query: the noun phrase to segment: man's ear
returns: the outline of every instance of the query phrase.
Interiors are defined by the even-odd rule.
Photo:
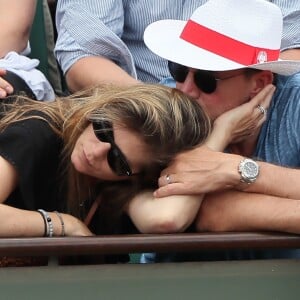
[[[260,72],[254,74],[251,79],[253,82],[253,86],[252,91],[251,98],[255,96],[258,93],[267,85],[272,83],[274,79],[274,74],[270,71],[264,70]]]

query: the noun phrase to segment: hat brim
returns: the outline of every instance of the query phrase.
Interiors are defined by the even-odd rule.
[[[261,70],[268,70],[281,75],[291,75],[300,71],[300,61],[284,60],[273,61],[259,64],[247,65],[243,65],[198,47],[180,38],[180,35],[187,21],[175,20],[160,20],[149,25],[144,32],[144,41],[147,47],[153,52],[161,57],[188,67],[198,69],[216,71],[222,71],[233,70],[243,68],[253,68]]]

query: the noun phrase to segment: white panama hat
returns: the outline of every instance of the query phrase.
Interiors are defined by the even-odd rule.
[[[243,68],[251,68],[270,71],[283,75],[291,75],[300,71],[300,61],[288,60],[280,60],[279,56],[282,33],[282,14],[279,7],[265,0],[210,0],[203,5],[196,9],[188,21],[176,20],[160,20],[149,25],[144,32],[144,41],[148,48],[156,54],[166,59],[191,68],[215,71],[222,71]]]

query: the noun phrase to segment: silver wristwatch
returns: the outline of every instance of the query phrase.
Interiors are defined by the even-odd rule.
[[[238,171],[239,171],[241,177],[240,180],[245,183],[250,184],[256,181],[256,180],[259,175],[260,170],[259,165],[253,160],[248,158],[244,158],[240,163],[238,167]]]

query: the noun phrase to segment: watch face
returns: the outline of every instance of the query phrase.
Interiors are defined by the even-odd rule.
[[[244,176],[248,177],[249,178],[255,178],[258,174],[258,167],[256,163],[255,165],[255,163],[251,161],[246,161],[248,162],[245,162],[243,170]]]

